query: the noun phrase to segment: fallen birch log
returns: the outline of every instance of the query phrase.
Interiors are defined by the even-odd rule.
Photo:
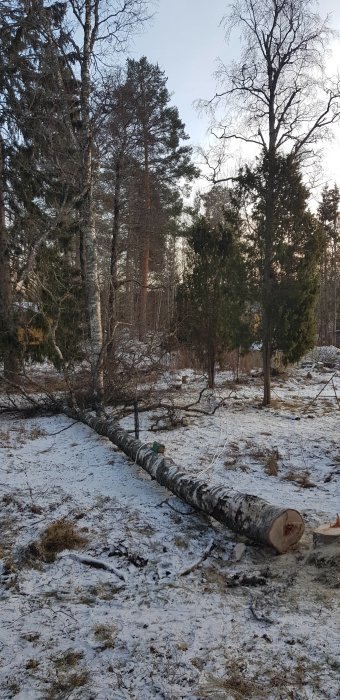
[[[153,479],[187,503],[224,524],[230,529],[256,542],[270,546],[280,553],[285,552],[300,539],[304,531],[304,521],[299,512],[293,509],[274,506],[254,495],[240,493],[222,486],[211,486],[206,482],[183,471],[170,460],[154,452],[149,445],[135,439],[121,427],[117,421],[95,416],[87,412],[77,412],[68,408],[64,411],[70,418],[76,418],[93,429],[99,434],[105,436],[141,467],[146,470]]]

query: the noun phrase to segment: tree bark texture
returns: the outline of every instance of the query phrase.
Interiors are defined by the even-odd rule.
[[[0,332],[4,355],[4,375],[6,379],[17,382],[17,377],[19,370],[19,364],[17,352],[17,344],[16,331],[13,316],[13,305],[11,284],[10,263],[8,239],[5,211],[4,190],[4,173],[3,150],[3,143],[0,136]]]
[[[275,153],[274,119],[272,115],[273,107],[269,109],[270,115],[269,121],[270,145],[268,153],[268,176],[265,207],[264,255],[263,280],[263,364],[264,388],[263,405],[268,406],[271,402],[271,368],[272,346],[272,312],[273,272],[272,268],[273,264],[273,246],[274,232],[273,219],[275,203],[274,188]]]
[[[90,329],[90,360],[95,394],[101,403],[104,385],[102,355],[103,339],[100,294],[98,275],[96,247],[96,236],[93,206],[93,175],[92,152],[92,129],[90,115],[90,99],[91,91],[90,66],[92,51],[91,18],[92,6],[90,0],[86,0],[85,10],[84,41],[81,71],[81,95],[83,142],[83,157],[82,170],[84,191],[83,208],[83,233],[85,272],[85,287]]]
[[[135,462],[149,473],[151,477],[174,494],[195,508],[211,516],[237,533],[262,544],[270,546],[280,553],[285,552],[300,539],[304,531],[304,523],[302,517],[296,510],[286,509],[271,505],[257,496],[235,492],[222,486],[211,486],[206,482],[183,471],[170,460],[154,452],[150,447],[133,438],[116,421],[97,417],[92,414],[65,409],[65,413],[72,418],[77,418],[100,434],[107,437]]]
[[[117,300],[117,270],[118,248],[118,243],[120,226],[121,194],[121,156],[118,154],[115,166],[115,185],[114,190],[113,213],[112,235],[111,242],[110,270],[109,291],[107,326],[107,356],[109,357],[113,348],[113,338],[115,326],[118,317]]]
[[[148,137],[146,133],[144,140],[144,186],[145,208],[145,219],[144,223],[145,227],[144,231],[142,255],[141,276],[140,302],[139,307],[139,339],[143,340],[145,334],[147,322],[147,307],[148,285],[150,250],[150,236],[151,214],[150,172],[149,171],[149,154]]]

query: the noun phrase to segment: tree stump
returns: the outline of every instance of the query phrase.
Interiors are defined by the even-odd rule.
[[[335,523],[331,524],[331,523],[321,525],[313,531],[313,552],[311,560],[317,567],[323,569],[326,578],[326,582],[329,582],[329,578],[331,575],[331,582],[333,581],[332,576],[329,572],[335,569],[338,571],[340,564],[340,519],[338,515]],[[339,575],[337,573],[336,582],[338,586]]]
[[[313,531],[313,540],[314,548],[323,546],[327,546],[331,545],[339,547],[339,553],[340,551],[340,518],[338,514],[336,520],[334,524],[329,523],[320,526]]]

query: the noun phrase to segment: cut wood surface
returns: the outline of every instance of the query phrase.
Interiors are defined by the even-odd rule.
[[[69,417],[76,418],[93,429],[99,434],[107,437],[129,457],[149,473],[151,477],[174,494],[194,507],[222,523],[235,532],[252,540],[272,547],[279,553],[285,552],[300,539],[304,531],[304,521],[299,512],[293,509],[274,506],[256,496],[237,492],[220,485],[210,485],[205,481],[183,471],[170,460],[154,452],[149,445],[135,439],[114,420],[100,417],[88,412],[77,412],[68,408],[64,411]]]
[[[330,524],[326,524],[316,528],[313,532],[313,542],[315,547],[323,545],[338,545],[340,551],[340,527],[335,527]]]

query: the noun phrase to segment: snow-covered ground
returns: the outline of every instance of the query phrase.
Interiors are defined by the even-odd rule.
[[[219,524],[200,515],[159,486],[104,438],[62,416],[24,419],[6,415],[0,416],[0,558],[0,698],[22,700],[125,700],[273,699],[340,700],[340,575],[337,566],[317,565],[310,550],[314,526],[334,520],[339,509],[340,460],[339,427],[340,376],[305,370],[294,370],[287,381],[275,380],[272,408],[260,409],[261,385],[258,379],[232,386],[228,374],[220,374],[214,398],[203,395],[200,407],[209,411],[222,396],[224,403],[212,416],[185,410],[175,413],[184,424],[166,432],[150,432],[157,412],[141,414],[141,441],[165,443],[167,456],[189,471],[245,492],[258,494],[275,504],[298,508],[306,520],[306,534],[295,549],[283,556],[247,542],[243,549],[242,540]],[[51,562],[42,561],[33,545],[50,524],[62,519],[73,524],[85,541],[80,550],[64,550]],[[204,384],[192,373],[187,373],[190,381],[170,395],[177,404],[186,405],[194,400]],[[91,556],[109,565],[111,571],[85,566],[74,554]],[[186,575],[181,575],[185,569],[198,562],[213,540],[214,546],[209,556]],[[131,430],[132,417],[122,423]]]

